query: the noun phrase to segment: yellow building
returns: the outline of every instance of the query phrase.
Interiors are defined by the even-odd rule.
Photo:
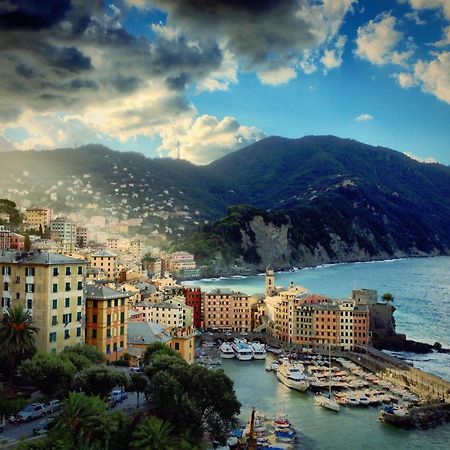
[[[101,352],[105,354],[108,362],[116,361],[127,351],[128,298],[130,294],[120,291],[98,284],[87,284],[85,293],[86,295],[86,344],[96,346]]]
[[[129,322],[128,333],[128,352],[138,358],[143,356],[147,347],[156,342],[161,342],[179,353],[182,358],[190,364],[194,362],[194,350],[195,336],[193,327],[182,327],[169,330],[154,322]]]
[[[34,323],[39,329],[36,340],[37,351],[59,351],[69,346],[84,342],[84,331],[82,325],[84,302],[84,277],[86,261],[57,254],[38,252],[24,255],[11,251],[0,252],[0,287],[2,291],[0,320],[3,316],[3,308],[14,305],[20,305],[29,310],[32,315]]]
[[[33,208],[30,208],[25,211],[24,221],[30,228],[38,230],[40,226],[43,230],[50,228],[51,216],[51,211],[49,208],[41,207],[37,207]]]
[[[93,254],[90,257],[90,262],[91,266],[100,269],[105,272],[108,280],[113,280],[116,278],[117,254],[107,251],[103,250]]]

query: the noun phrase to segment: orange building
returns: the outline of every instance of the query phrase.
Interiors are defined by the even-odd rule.
[[[96,346],[100,351],[106,355],[107,362],[117,361],[127,350],[128,301],[129,294],[98,284],[86,284],[86,344]]]

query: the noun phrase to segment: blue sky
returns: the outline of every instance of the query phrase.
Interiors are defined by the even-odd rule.
[[[194,0],[125,0],[74,6],[69,3],[38,14],[35,27],[25,26],[8,11],[29,12],[35,2],[17,2],[10,0],[0,7],[1,39],[12,46],[0,52],[0,59],[7,59],[12,68],[0,85],[5,100],[0,112],[0,150],[57,148],[99,142],[116,149],[138,151],[150,156],[180,156],[196,163],[204,164],[265,136],[277,135],[295,138],[310,134],[331,134],[396,149],[418,158],[450,164],[450,0],[322,0],[238,1],[211,0],[207,9]],[[90,17],[89,22],[81,28],[80,17]],[[34,46],[37,39],[45,49],[45,54]]]

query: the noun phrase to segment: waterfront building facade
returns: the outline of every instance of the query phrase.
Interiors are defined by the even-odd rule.
[[[192,307],[193,311],[193,326],[199,329],[202,327],[202,293],[200,287],[186,287],[184,290],[186,305]]]
[[[0,252],[0,287],[2,291],[0,319],[4,316],[4,309],[13,305],[19,305],[28,310],[32,315],[34,324],[40,329],[36,336],[36,346],[38,351],[59,351],[69,346],[84,342],[84,329],[82,324],[85,301],[84,294],[84,277],[86,261],[52,253],[34,252],[25,255],[14,251]]]

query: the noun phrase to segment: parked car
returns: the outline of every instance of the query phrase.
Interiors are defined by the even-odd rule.
[[[23,408],[16,416],[16,419],[22,422],[24,421],[29,422],[34,419],[38,418],[42,418],[46,415],[46,411],[43,403],[32,403]]]
[[[36,427],[33,428],[33,434],[36,435],[40,435],[44,434],[56,424],[57,418],[56,416],[48,416],[41,420]]]
[[[124,400],[128,398],[128,395],[124,390],[120,389],[116,389],[111,392],[111,396],[117,403],[121,403]]]
[[[130,369],[130,373],[141,373],[142,371],[143,370],[139,367],[131,367]]]
[[[45,403],[44,404],[45,409],[47,414],[53,413],[61,410],[62,408],[62,403],[58,400],[52,400]]]

